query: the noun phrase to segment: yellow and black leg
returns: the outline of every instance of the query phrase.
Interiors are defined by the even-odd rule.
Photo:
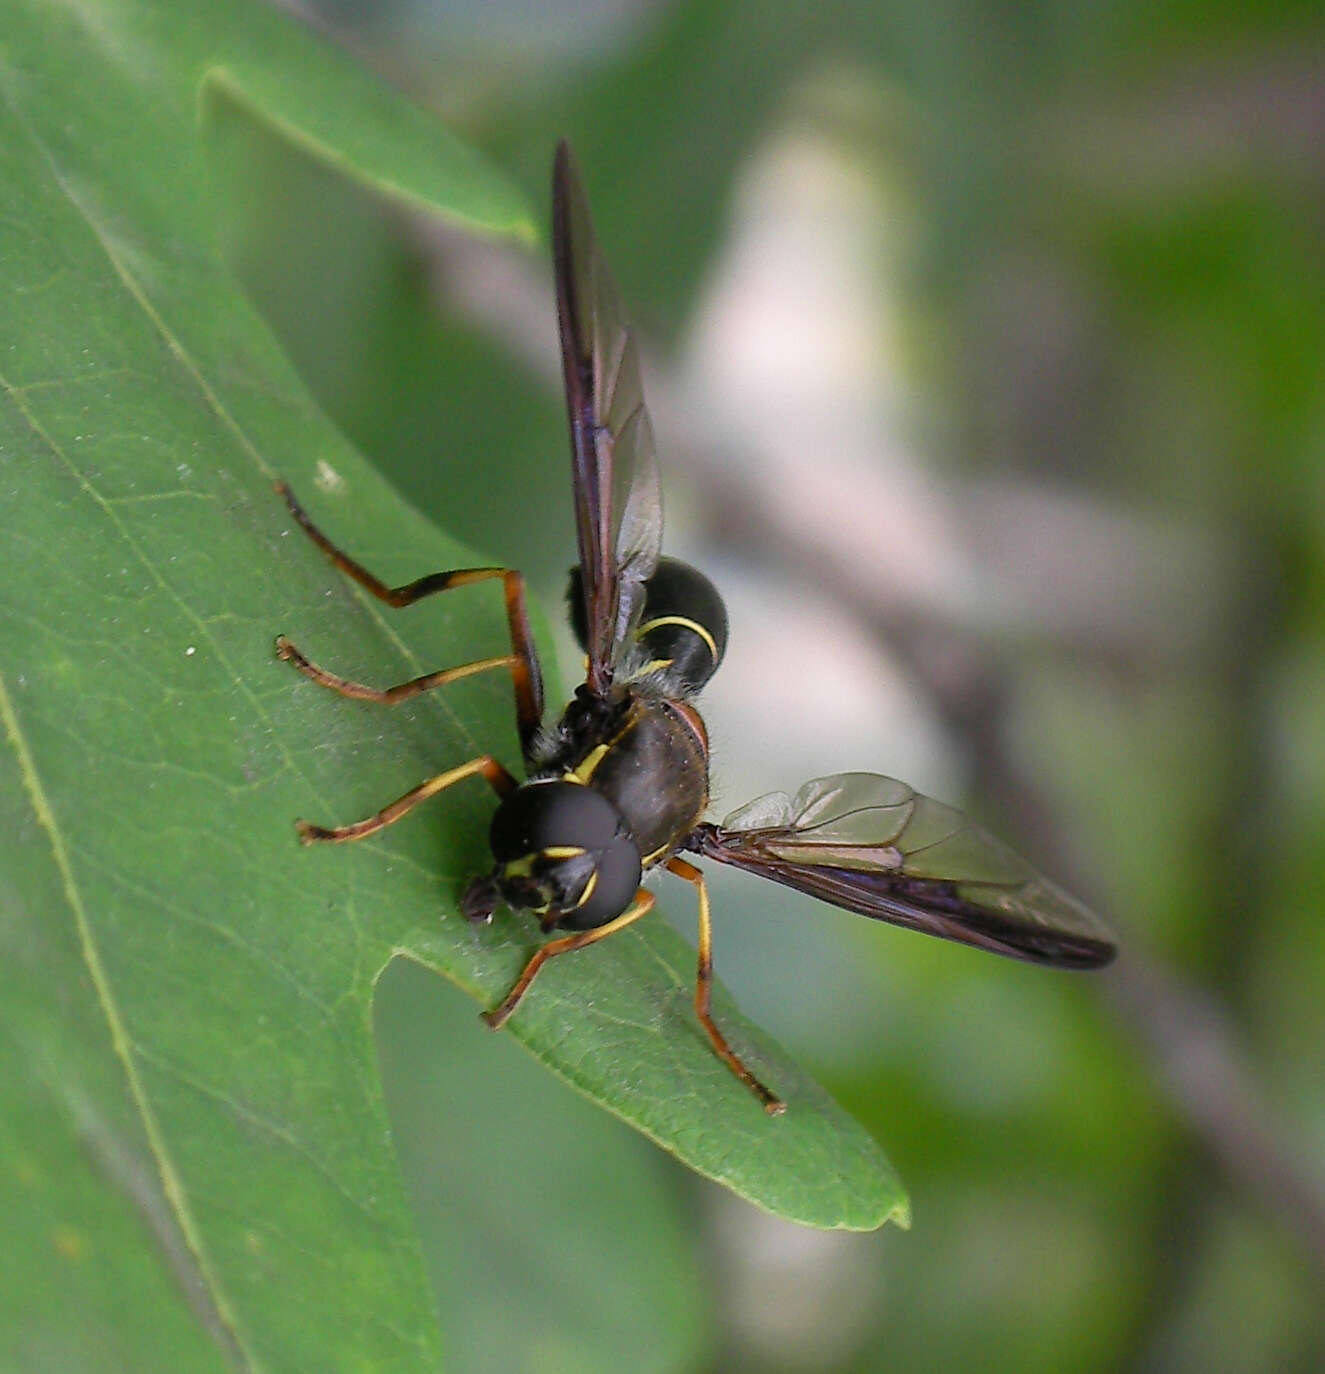
[[[376,689],[349,681],[314,665],[283,635],[276,640],[277,656],[289,661],[313,681],[349,697],[392,705],[457,679],[494,668],[508,667],[512,677],[519,735],[526,758],[541,721],[543,705],[541,672],[528,620],[523,577],[518,571],[500,567],[473,568],[434,573],[397,587],[388,586],[334,544],[314,524],[283,481],[276,486],[296,522],[339,569],[379,599],[396,608],[404,608],[432,594],[499,577],[503,579],[505,607],[511,641],[512,653],[436,672],[387,689]]]
[[[498,1029],[507,1021],[528,989],[537,973],[550,958],[583,948],[623,929],[648,913],[656,902],[653,894],[639,887],[632,902],[625,912],[601,926],[551,941],[539,949],[529,960],[516,982],[498,1007],[483,1013],[482,1017],[491,1028]]]
[[[706,883],[703,874],[697,867],[678,857],[674,857],[666,863],[667,870],[693,884],[697,892],[699,912],[698,945],[698,968],[694,1003],[697,1016],[706,1031],[716,1054],[758,1098],[768,1114],[777,1115],[785,1111],[785,1103],[759,1081],[732,1050],[711,1016],[712,952],[710,909]]]
[[[515,665],[515,655],[498,656],[427,674],[387,689],[378,689],[343,678],[314,664],[284,635],[279,635],[275,643],[277,657],[290,663],[311,680],[346,697],[389,705],[395,705],[429,690],[486,670]]]
[[[502,765],[489,756],[484,755],[425,781],[371,817],[342,827],[325,828],[301,819],[294,822],[300,841],[305,844],[346,842],[361,839],[373,834],[400,819],[420,803],[471,776],[482,775],[499,795],[505,797],[517,787],[516,781]]]

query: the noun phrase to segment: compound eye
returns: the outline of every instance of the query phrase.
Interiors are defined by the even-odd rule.
[[[518,788],[502,801],[492,820],[489,839],[494,856],[499,862],[508,862],[543,850],[573,847],[596,852],[610,844],[622,824],[620,814],[606,798],[587,786],[563,781],[529,783]]]
[[[562,916],[559,925],[571,930],[588,930],[605,924],[626,910],[638,889],[642,872],[641,855],[633,838],[623,829],[606,848],[598,853],[596,866],[575,907]]]
[[[572,929],[588,929],[605,923],[626,909],[638,886],[642,865],[639,849],[617,810],[603,795],[586,786],[560,780],[523,785],[503,801],[491,822],[490,843],[498,868],[513,872],[524,870],[537,873],[540,886],[553,894],[554,909],[563,913],[559,923]]]

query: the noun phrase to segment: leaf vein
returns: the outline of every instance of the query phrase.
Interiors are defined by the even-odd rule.
[[[4,679],[0,673],[0,719],[15,754],[36,819],[47,837],[75,923],[83,956],[108,1025],[112,1045],[125,1070],[129,1089],[157,1164],[162,1186],[196,1267],[199,1284],[212,1298],[214,1319],[208,1328],[233,1358],[242,1352],[246,1367],[255,1368],[240,1338],[237,1320],[217,1275],[211,1269],[186,1199],[183,1183],[177,1172],[138,1073],[126,1028],[115,1002],[63,835],[42,783]]]

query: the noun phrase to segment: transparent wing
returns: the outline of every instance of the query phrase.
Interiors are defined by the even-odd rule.
[[[651,423],[644,403],[637,346],[597,242],[582,184],[568,145],[563,139],[556,151],[553,179],[553,250],[563,368],[571,434],[574,498],[589,664],[588,683],[598,693],[605,690],[642,602],[642,588],[658,564],[662,527],[661,498]]]
[[[693,834],[688,845],[704,856],[751,871],[858,913],[1013,957],[1070,968],[1095,968],[1112,960],[1116,951],[1109,930],[1084,906],[955,809],[924,796],[895,779],[869,773],[845,773],[812,780],[792,796],[781,792],[760,798],[728,816],[721,825],[703,824]]]

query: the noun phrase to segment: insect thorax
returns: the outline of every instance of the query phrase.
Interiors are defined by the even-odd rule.
[[[638,843],[645,866],[659,861],[677,848],[699,820],[708,801],[708,751],[703,726],[694,709],[683,703],[624,690],[612,706],[596,700],[582,687],[549,739],[546,761],[531,777],[535,779],[560,778],[586,785],[605,797],[615,806]]]

